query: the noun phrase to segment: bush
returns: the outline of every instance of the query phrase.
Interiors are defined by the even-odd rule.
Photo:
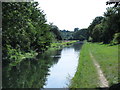
[[[111,43],[114,44],[120,44],[120,33],[116,33],[115,35],[114,33],[114,37]]]

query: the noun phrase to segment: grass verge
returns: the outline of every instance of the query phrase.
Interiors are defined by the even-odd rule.
[[[90,47],[89,43],[84,44],[82,47],[82,51],[81,49],[80,55],[78,67],[75,75],[71,81],[70,89],[71,88],[93,88],[98,86],[98,81],[97,72],[93,63],[89,54],[89,48],[90,50],[89,45]]]
[[[112,46],[103,44],[96,43],[92,44],[91,42],[90,47],[90,49],[91,53],[92,53],[99,64],[100,65],[103,72],[105,76],[108,81],[110,86],[114,84],[118,83],[118,45],[116,45]]]
[[[34,51],[30,51],[29,53],[21,52],[22,51],[18,51],[15,49],[11,49],[8,45],[9,51],[10,52],[8,52],[10,56],[9,59],[10,57],[11,63],[10,61],[10,66],[15,66],[25,59],[28,58],[33,58],[37,56],[38,54],[38,53]],[[72,44],[78,41],[76,40],[72,41],[60,41],[56,43],[51,43],[51,47],[47,48],[49,49],[44,52],[50,51],[53,51],[57,49],[60,49],[64,47]]]
[[[79,62],[77,70],[75,75],[71,81],[71,83],[69,87],[72,88],[94,88],[99,87],[99,82],[97,72],[95,67],[91,59],[89,52],[90,51],[94,57],[101,67],[100,68],[102,69],[103,73],[107,79],[109,83],[110,86],[114,84],[118,83],[118,45],[112,46],[102,44],[98,43],[85,43],[83,46],[81,51],[80,54]]]

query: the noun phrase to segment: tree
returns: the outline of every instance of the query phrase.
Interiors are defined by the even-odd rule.
[[[77,32],[79,29],[80,28],[74,28],[74,32]]]
[[[88,28],[89,32],[89,37],[93,39],[92,40],[93,42],[97,42],[110,43],[113,39],[115,40],[116,35],[114,34],[119,33],[120,33],[120,16],[119,18],[120,14],[120,7],[110,7],[106,9],[108,10],[104,13],[104,17],[96,17]],[[117,35],[118,37],[120,36],[118,35]]]
[[[93,30],[92,34],[91,38],[92,36],[92,41],[95,42],[101,42],[103,39],[103,28],[102,24],[99,24],[95,26]]]
[[[73,31],[64,30],[60,30],[61,35],[63,40],[73,40]]]
[[[50,31],[54,33],[52,34],[54,34],[56,39],[58,40],[62,40],[62,39],[59,28],[55,25],[50,24]]]
[[[80,29],[80,30],[76,32],[75,31],[73,36],[75,40],[79,40],[84,41],[82,40],[87,40],[88,36],[88,30],[86,29]]]
[[[113,38],[115,33],[119,33],[120,31],[120,16],[119,18],[120,14],[120,7],[109,7],[111,8],[107,8],[107,12],[104,13],[104,22],[103,20],[104,28],[104,33],[103,34],[105,38],[104,38],[103,42],[106,43],[110,43]]]
[[[98,24],[100,24],[102,22],[103,18],[102,16],[99,16],[95,18],[90,25],[89,24],[88,31],[89,37],[92,37],[93,28]]]
[[[44,12],[39,8],[38,7],[38,3],[36,2],[3,2],[2,5],[2,11],[3,9],[2,15],[3,33],[2,31],[3,35],[2,41],[3,48],[2,50],[3,54],[3,58],[6,57],[10,57],[16,53],[17,52],[23,52],[21,53],[30,52],[32,50],[40,53],[44,51],[49,47],[51,42],[52,42],[52,33],[50,31],[50,27],[47,23],[46,25],[46,20]]]

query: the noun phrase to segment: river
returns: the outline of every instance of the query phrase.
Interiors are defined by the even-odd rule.
[[[26,59],[21,62],[21,63],[16,66],[13,67],[8,65],[3,65],[2,77],[3,81],[2,79],[3,88],[63,88],[68,86],[70,81],[69,81],[74,75],[76,71],[78,63],[79,55],[82,44],[79,42],[76,43],[68,47],[62,48],[64,49],[56,50],[50,50],[45,53],[41,55],[39,55],[35,58],[31,59]]]

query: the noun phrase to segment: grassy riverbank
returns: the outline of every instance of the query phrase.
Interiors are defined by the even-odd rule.
[[[91,57],[90,56],[90,52],[92,53],[94,57],[101,67],[100,68],[102,69],[103,73],[108,81],[110,86],[113,84],[118,83],[118,45],[112,46],[102,44],[98,43],[85,43],[83,46],[81,51],[80,54],[79,62],[77,70],[75,75],[71,81],[71,83],[70,87],[73,88],[94,88],[99,87],[99,81],[98,76],[95,65],[94,65]]]
[[[51,45],[50,49],[59,49],[70,45],[76,42],[77,42],[77,40],[73,40],[71,41],[60,41],[55,43],[51,43]]]
[[[27,53],[24,52],[24,53],[20,51],[14,50],[16,49],[12,49],[8,51],[11,51],[9,52],[10,56],[10,60],[11,60],[10,66],[15,66],[23,60],[27,58],[35,58],[36,56],[37,54],[38,56],[38,53],[34,51],[31,51]],[[76,40],[72,41],[59,41],[55,43],[51,43],[51,44],[50,48],[49,46],[47,50],[42,53],[52,50],[50,51],[54,51],[56,49],[60,49],[64,47],[68,46],[78,41]]]

